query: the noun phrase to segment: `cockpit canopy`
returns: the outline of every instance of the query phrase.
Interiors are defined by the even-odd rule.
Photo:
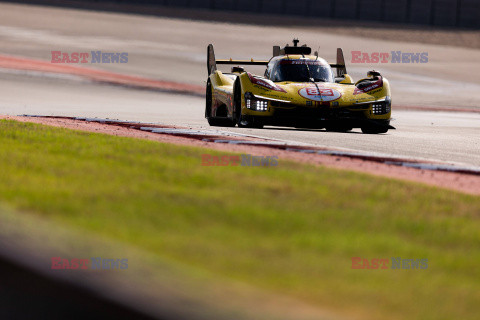
[[[321,59],[314,59],[302,58],[300,59],[281,59],[274,61],[272,61],[267,70],[267,75],[269,79],[275,82],[282,82],[286,81],[297,82],[309,82],[313,81],[318,82],[334,82],[334,76],[330,65]]]

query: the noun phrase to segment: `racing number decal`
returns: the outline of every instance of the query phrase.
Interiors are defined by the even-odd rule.
[[[318,95],[318,92],[320,92],[320,94],[322,97],[325,96],[334,96],[332,89],[320,89],[320,91],[316,88],[307,88],[306,91],[308,96],[313,96]]]
[[[322,88],[318,89],[315,87],[308,87],[299,90],[299,95],[307,99],[313,100],[316,101],[333,101],[338,99],[341,97],[341,93],[338,91],[334,89],[330,89]]]

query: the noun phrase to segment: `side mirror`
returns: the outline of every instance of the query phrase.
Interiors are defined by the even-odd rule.
[[[281,51],[280,46],[273,46],[273,57],[279,56],[281,55]]]
[[[347,84],[353,84],[353,78],[347,74],[345,74],[340,77],[335,77],[335,81],[336,83]]]
[[[231,70],[232,73],[241,73],[245,72],[245,69],[244,68],[239,66],[234,66],[236,67],[232,67]]]

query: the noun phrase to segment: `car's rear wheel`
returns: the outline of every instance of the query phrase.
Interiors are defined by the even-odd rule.
[[[230,127],[235,126],[235,122],[230,119],[226,118],[218,118],[213,116],[212,111],[213,100],[212,93],[212,89],[211,82],[212,81],[208,80],[206,88],[206,99],[205,116],[210,126],[215,126]]]

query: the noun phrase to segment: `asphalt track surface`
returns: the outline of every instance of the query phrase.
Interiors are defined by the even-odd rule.
[[[202,129],[210,128],[203,117],[204,98],[143,90],[137,90],[94,83],[75,77],[63,76],[59,79],[22,71],[9,71],[9,74],[3,73],[0,79],[0,85],[5,91],[2,101],[1,113],[13,115],[27,114],[95,117],[157,123]],[[224,130],[299,143],[304,143],[346,150],[356,150],[365,152],[389,154],[397,156],[439,160],[472,166],[480,166],[479,124],[480,120],[480,113],[427,112],[411,111],[395,111],[392,124],[398,128],[384,135],[363,135],[358,129],[349,133],[335,133],[318,130],[267,127],[262,129],[224,128]]]
[[[320,44],[320,54],[333,61],[336,47],[344,47],[349,72],[356,80],[373,68],[380,69],[390,81],[393,89],[394,111],[392,124],[398,129],[383,135],[363,135],[357,130],[351,133],[332,133],[321,130],[302,130],[268,127],[262,130],[233,128],[229,130],[283,140],[344,149],[438,160],[480,167],[480,113],[424,112],[395,110],[395,106],[429,106],[480,110],[480,79],[473,76],[472,70],[480,70],[479,50],[444,46],[365,39],[323,33],[304,27],[288,28],[212,23],[134,15],[128,15],[53,8],[0,4],[0,39],[2,43],[1,54],[29,57],[49,61],[53,50],[68,52],[89,52],[93,50],[108,52],[129,52],[129,61],[125,64],[88,64],[87,67],[162,80],[203,86],[206,79],[205,52],[207,43],[215,43],[217,58],[269,58],[272,44],[284,44],[296,36],[315,47]],[[200,97],[172,94],[162,92],[110,86],[96,83],[74,76],[0,69],[1,100],[0,113],[9,115],[30,114],[102,117],[177,125],[195,128],[208,128],[204,117],[204,100]],[[429,62],[425,64],[396,64],[374,65],[352,64],[348,53],[353,50],[372,52],[388,52],[394,50],[429,53]]]

